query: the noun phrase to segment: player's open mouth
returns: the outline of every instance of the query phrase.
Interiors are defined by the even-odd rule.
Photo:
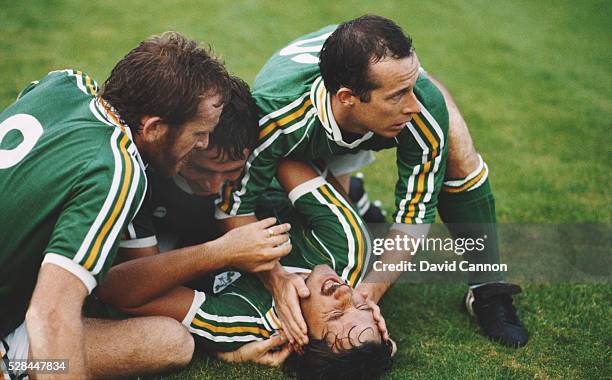
[[[324,281],[321,287],[321,293],[324,295],[330,295],[334,293],[337,288],[345,284],[340,281],[341,280],[336,277],[331,277],[333,278],[329,278]]]

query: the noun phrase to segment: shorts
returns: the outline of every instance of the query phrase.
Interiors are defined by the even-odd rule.
[[[357,152],[331,156],[324,158],[325,161],[330,172],[336,177],[351,173],[376,160],[372,151],[367,150],[363,150]]]
[[[28,334],[25,321],[8,335],[0,340],[0,353],[3,361],[0,364],[0,370],[5,379],[27,379],[28,377],[26,371],[9,372],[9,361],[28,359],[29,345]]]

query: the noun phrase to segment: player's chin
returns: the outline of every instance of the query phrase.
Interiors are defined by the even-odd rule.
[[[379,133],[382,137],[389,138],[394,138],[398,136],[401,132],[402,129],[400,129],[390,128],[390,129],[382,131]]]
[[[406,126],[406,125],[407,124],[403,123],[401,124],[397,124],[391,125],[385,128],[378,131],[378,134],[386,138],[394,138],[398,136]]]

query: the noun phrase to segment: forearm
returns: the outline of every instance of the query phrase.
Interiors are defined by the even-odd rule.
[[[87,290],[83,283],[73,274],[54,264],[45,264],[41,268],[28,310],[25,318],[28,332],[30,348],[30,359],[50,360],[51,359],[68,360],[69,378],[87,378],[89,374],[87,370],[85,349],[84,330],[81,312],[84,299],[87,294]],[[46,375],[38,378],[53,378],[56,376]]]
[[[217,247],[219,243],[218,239],[213,241],[198,245],[175,250],[161,254],[131,260],[111,268],[106,279],[96,291],[97,295],[104,301],[121,308],[135,308],[146,304],[159,297],[174,288],[203,275],[224,268],[230,264],[221,247]]]
[[[122,311],[129,314],[141,316],[166,316],[174,319],[181,323],[184,320],[190,309],[194,301],[195,294],[193,289],[181,286],[172,289],[160,296],[138,307],[124,307],[119,309]]]
[[[244,216],[236,216],[218,220],[217,222],[221,228],[222,232],[226,232],[241,226],[252,223],[257,221],[256,215],[246,215]]]
[[[44,317],[45,313],[37,310],[31,307],[26,316],[26,321],[28,332],[30,348],[30,353],[29,360],[47,360],[51,359],[68,360],[67,366],[69,372],[70,378],[89,378],[86,363],[85,347],[82,318],[79,313],[74,319],[57,317]],[[65,378],[66,374],[46,374],[30,378],[43,379]]]
[[[276,285],[275,281],[279,281],[282,275],[288,273],[282,266],[280,262],[276,262],[272,270],[268,271],[264,271],[255,273],[255,274],[260,280],[264,286],[269,292],[273,293],[274,286]]]
[[[391,266],[410,261],[416,253],[416,240],[426,236],[429,231],[429,225],[396,225],[389,232],[383,242],[392,242],[392,244],[383,244],[384,251],[374,259],[380,262],[380,264],[375,265],[358,287],[359,290],[367,292],[370,299],[377,303],[382,297],[399,278],[403,272],[386,269]]]

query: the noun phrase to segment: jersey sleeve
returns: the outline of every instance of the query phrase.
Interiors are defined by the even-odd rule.
[[[129,138],[117,128],[110,137],[109,143],[103,144],[94,158],[85,164],[74,185],[54,228],[50,241],[45,251],[44,263],[52,263],[58,265],[71,272],[81,279],[90,292],[103,277],[113,261],[117,251],[121,232],[129,221],[133,218],[141,204],[146,188],[146,179],[138,161],[136,148]]]
[[[311,268],[318,264],[327,264],[350,285],[354,287],[361,281],[370,251],[370,241],[367,229],[360,216],[349,202],[330,184],[323,177],[316,177],[294,188],[288,196],[300,217],[292,225],[291,236],[294,249],[289,255],[280,259],[283,266],[290,265],[294,255],[298,254],[302,256],[300,260],[306,263],[306,268]]]
[[[426,76],[423,71],[417,81],[415,91],[421,107],[421,112],[413,116],[406,129],[397,137],[398,145],[396,158],[398,171],[398,179],[395,190],[395,198],[396,210],[393,218],[395,223],[416,224],[429,224],[434,222],[438,195],[442,187],[446,164],[446,160],[448,149],[448,133],[449,121],[448,112],[442,94]]]
[[[260,108],[265,114],[259,121],[260,132],[258,139],[258,146],[253,151],[247,161],[241,177],[235,182],[225,184],[222,191],[222,196],[217,202],[216,219],[222,219],[228,217],[254,214],[258,197],[265,191],[275,175],[279,159],[293,153],[305,144],[308,129],[304,127],[313,115],[314,109],[308,92],[288,104],[285,100],[263,99],[255,98]]]
[[[273,329],[269,323],[248,300],[249,294],[240,294],[235,290],[215,297],[196,291],[195,301],[200,305],[193,308],[183,322],[196,339],[197,344],[208,351],[219,352],[234,351],[249,342],[263,340],[269,338]]]

